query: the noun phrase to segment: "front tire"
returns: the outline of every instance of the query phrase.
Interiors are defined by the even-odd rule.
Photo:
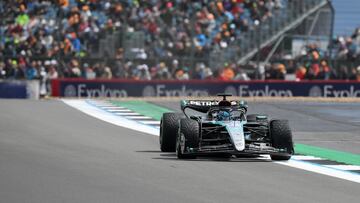
[[[162,152],[175,152],[176,150],[176,139],[179,126],[179,120],[185,116],[181,113],[164,113],[161,119],[160,126],[160,137],[159,135],[160,148]]]
[[[287,151],[282,154],[271,155],[271,159],[274,160],[289,160],[294,152],[292,134],[289,124],[287,120],[272,120],[270,123],[270,130],[272,145],[275,148],[284,149]]]
[[[187,148],[198,148],[199,144],[199,123],[196,121],[188,118],[184,118],[180,120],[180,123],[178,135],[176,146],[176,153],[178,158],[181,159],[191,159],[196,158],[196,156],[192,154],[186,154],[184,153]]]

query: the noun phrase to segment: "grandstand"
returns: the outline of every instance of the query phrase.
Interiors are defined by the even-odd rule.
[[[29,79],[42,78],[51,79],[64,77],[93,79],[98,78],[106,79],[117,78],[141,80],[164,79],[175,79],[179,80],[196,79],[243,80],[262,79],[278,79],[295,78],[299,80],[308,79],[360,79],[358,64],[360,40],[360,33],[356,26],[344,25],[353,29],[347,33],[339,33],[346,36],[335,36],[340,32],[334,32],[334,11],[331,0],[240,0],[194,1],[188,0],[168,1],[127,1],[121,0],[93,1],[71,0],[47,1],[27,1],[17,0],[9,2],[0,1],[0,14],[2,21],[0,25],[0,78]],[[339,5],[338,0],[333,3]]]

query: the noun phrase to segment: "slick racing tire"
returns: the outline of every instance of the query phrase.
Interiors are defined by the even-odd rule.
[[[270,123],[270,132],[272,145],[274,148],[285,149],[287,151],[283,153],[285,154],[281,154],[271,155],[271,159],[274,160],[289,160],[294,152],[292,136],[292,133],[289,124],[287,120],[272,120]]]
[[[164,113],[161,119],[160,128],[160,137],[159,135],[160,148],[162,152],[175,152],[176,150],[176,139],[179,126],[179,120],[185,116],[181,113]]]
[[[267,118],[267,115],[257,114],[250,114],[246,116],[248,122],[254,122],[263,121],[267,122],[268,119]],[[262,119],[257,119],[257,116],[266,117],[266,118]]]
[[[196,158],[196,156],[192,154],[184,154],[185,149],[188,148],[198,148],[199,144],[199,123],[196,121],[191,119],[185,118],[184,118],[180,120],[180,122],[179,131],[176,144],[176,153],[178,158],[181,159],[191,159]]]

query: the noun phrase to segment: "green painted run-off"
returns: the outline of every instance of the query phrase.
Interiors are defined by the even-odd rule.
[[[329,149],[313,146],[301,144],[295,144],[295,152],[299,154],[309,155],[327,159],[352,165],[360,165],[360,155],[350,153],[346,152]]]
[[[329,149],[309,145],[301,144],[295,144],[295,152],[298,154],[314,156],[330,160],[352,165],[360,165],[360,155]],[[157,120],[160,120],[163,113],[168,112],[172,112],[172,110],[147,102],[143,101],[110,101],[115,105],[121,106],[129,109],[138,113],[142,114],[142,115],[151,117]]]

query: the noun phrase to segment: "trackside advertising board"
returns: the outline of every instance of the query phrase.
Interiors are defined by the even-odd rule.
[[[37,80],[0,80],[0,98],[7,98],[28,99],[38,99],[39,97],[39,81]]]
[[[63,97],[86,97],[90,98],[99,97],[150,97],[193,96],[212,96],[224,92],[233,94],[235,96],[249,97],[254,96],[289,97],[297,96],[328,97],[360,97],[360,82],[334,81],[304,81],[300,82],[290,81],[251,81],[247,82],[241,81],[217,81],[213,80],[207,81],[144,81],[118,80],[93,80],[71,79],[52,80],[52,96]]]

